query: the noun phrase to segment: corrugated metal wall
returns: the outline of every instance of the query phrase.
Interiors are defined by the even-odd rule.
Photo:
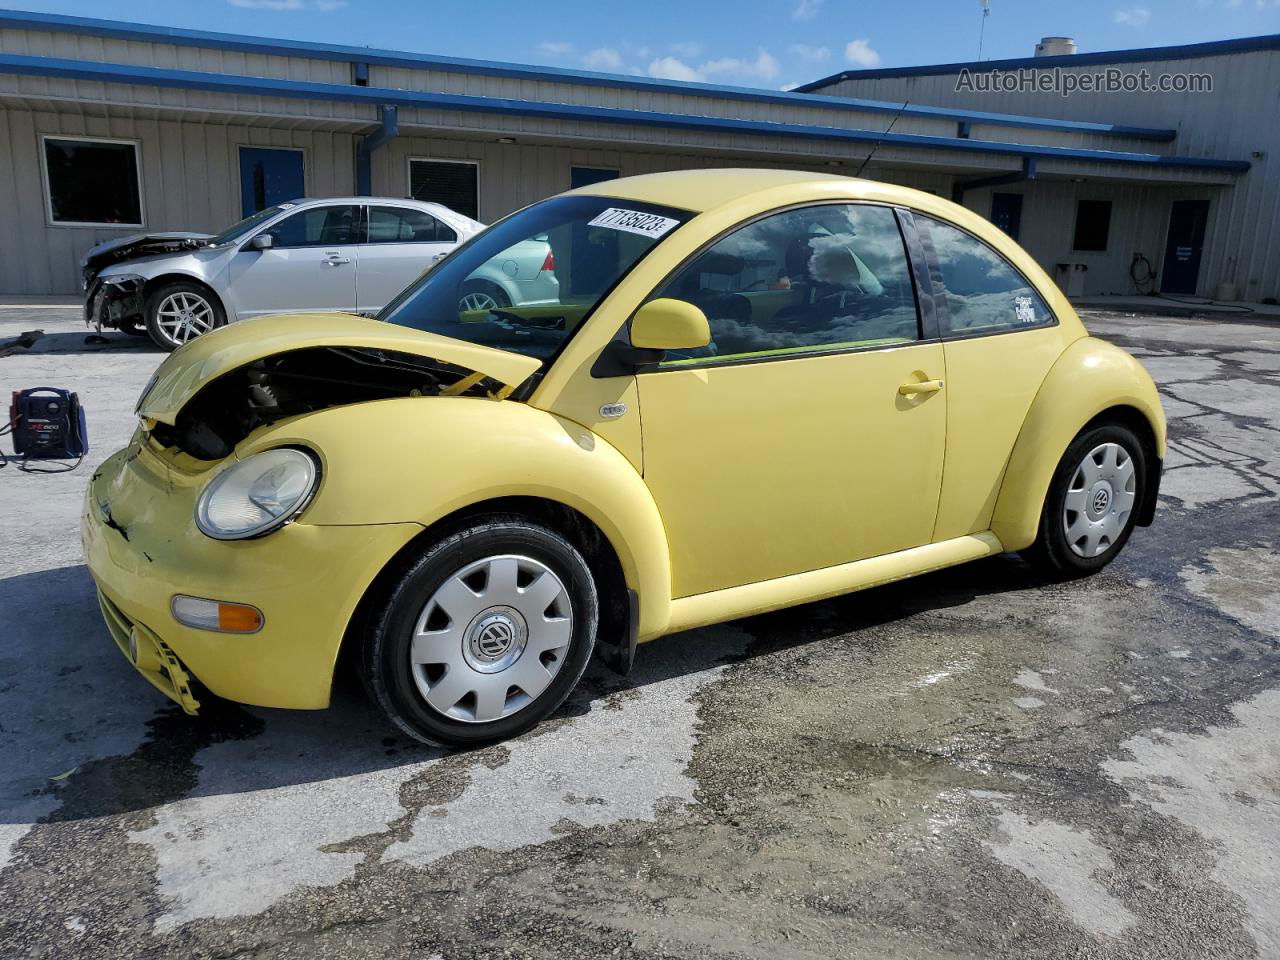
[[[217,231],[240,218],[239,145],[298,147],[305,149],[307,191],[316,196],[350,194],[354,177],[354,139],[352,134],[227,124],[187,123],[112,115],[92,117],[73,112],[9,110],[0,107],[0,210],[7,212],[0,233],[0,292],[28,294],[69,294],[79,292],[78,260],[88,248],[103,240],[136,232],[136,228],[50,226],[41,170],[41,136],[51,134],[119,138],[139,141],[145,230]]]
[[[1156,191],[1138,213],[1147,232],[1151,222],[1161,223],[1160,232],[1143,251],[1159,269],[1164,252],[1170,200],[1212,196],[1198,292],[1208,297],[1222,280],[1237,283],[1246,299],[1280,296],[1280,122],[1280,51],[1254,51],[1184,60],[1118,64],[1124,72],[1149,71],[1153,77],[1172,72],[1208,73],[1214,78],[1212,94],[1076,93],[1066,98],[1055,93],[1021,92],[982,94],[955,91],[957,74],[894,78],[850,79],[816,93],[866,98],[903,99],[940,106],[1110,122],[1178,129],[1173,147],[1178,154],[1221,158],[1254,159],[1253,170],[1239,177],[1235,186],[1220,191],[1180,194]],[[1121,188],[1082,184],[1078,195],[1116,198],[1118,214]],[[1067,214],[1059,229],[1070,231],[1074,222],[1074,203],[1057,211]],[[1125,246],[1116,250],[1125,274],[1131,251]],[[1093,71],[1103,68],[1083,66],[1067,72]]]
[[[882,131],[894,118],[890,115],[822,105],[807,106],[802,96],[787,104],[722,98],[709,94],[682,94],[657,90],[589,85],[548,79],[521,79],[373,64],[369,70],[369,86],[485,97],[598,106],[657,112]],[[174,45],[161,42],[126,41],[57,32],[0,28],[0,52],[78,59],[143,66],[348,85],[352,80],[351,64],[303,57],[282,57]],[[1041,144],[1082,148],[1150,151],[1163,149],[1162,145],[1146,141],[1067,131],[1035,130],[1034,141]],[[957,128],[954,120],[903,116],[894,123],[894,132],[953,137]],[[976,126],[973,137],[1003,141],[1016,140],[1027,132],[1004,126]],[[20,88],[42,94],[53,81],[25,78]],[[100,85],[88,85],[85,96],[100,96]],[[309,109],[327,114],[329,106],[315,103]]]

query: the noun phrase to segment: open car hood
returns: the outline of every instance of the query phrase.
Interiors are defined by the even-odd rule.
[[[210,234],[187,232],[156,232],[115,238],[100,243],[88,250],[81,259],[80,266],[87,279],[105,267],[117,263],[157,254],[172,253],[204,247],[214,235]]]
[[[390,351],[461,367],[503,384],[511,392],[542,366],[536,358],[338,312],[271,316],[234,323],[199,337],[171,354],[161,365],[138,402],[138,416],[172,426],[185,404],[210,382],[245,365],[276,355],[314,348],[343,348]]]

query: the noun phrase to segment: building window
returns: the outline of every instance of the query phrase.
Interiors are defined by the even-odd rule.
[[[1073,251],[1102,252],[1107,249],[1112,206],[1111,201],[1089,200],[1080,200],[1078,204],[1073,244]]]
[[[42,140],[50,222],[54,224],[132,226],[143,225],[138,154],[136,142],[46,137]]]
[[[478,163],[473,161],[452,161],[417,159],[409,159],[410,196],[415,200],[438,203],[473,220],[478,219]]]
[[[1021,194],[1005,193],[992,193],[991,221],[999,229],[1016,241],[1019,237],[1023,198]]]
[[[578,166],[571,166],[571,189],[585,187],[619,178],[619,170],[610,168],[601,168]]]

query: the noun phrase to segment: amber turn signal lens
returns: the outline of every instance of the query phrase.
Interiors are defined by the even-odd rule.
[[[218,605],[218,625],[220,630],[228,632],[257,632],[263,625],[263,616],[257,609],[251,606],[221,602]]]
[[[263,626],[266,620],[260,610],[250,605],[218,601],[181,595],[177,595],[172,599],[171,608],[174,617],[178,622],[194,628],[228,633],[257,633]]]

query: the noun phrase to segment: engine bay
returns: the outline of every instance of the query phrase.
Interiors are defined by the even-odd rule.
[[[219,460],[229,456],[237,445],[258,428],[283,419],[331,407],[397,397],[436,396],[468,377],[470,370],[401,353],[361,348],[318,347],[276,354],[231,371],[206,385],[183,407],[172,426],[158,422],[150,434],[159,442],[201,460]],[[457,393],[464,396],[468,391],[483,396],[486,388],[482,380]]]

